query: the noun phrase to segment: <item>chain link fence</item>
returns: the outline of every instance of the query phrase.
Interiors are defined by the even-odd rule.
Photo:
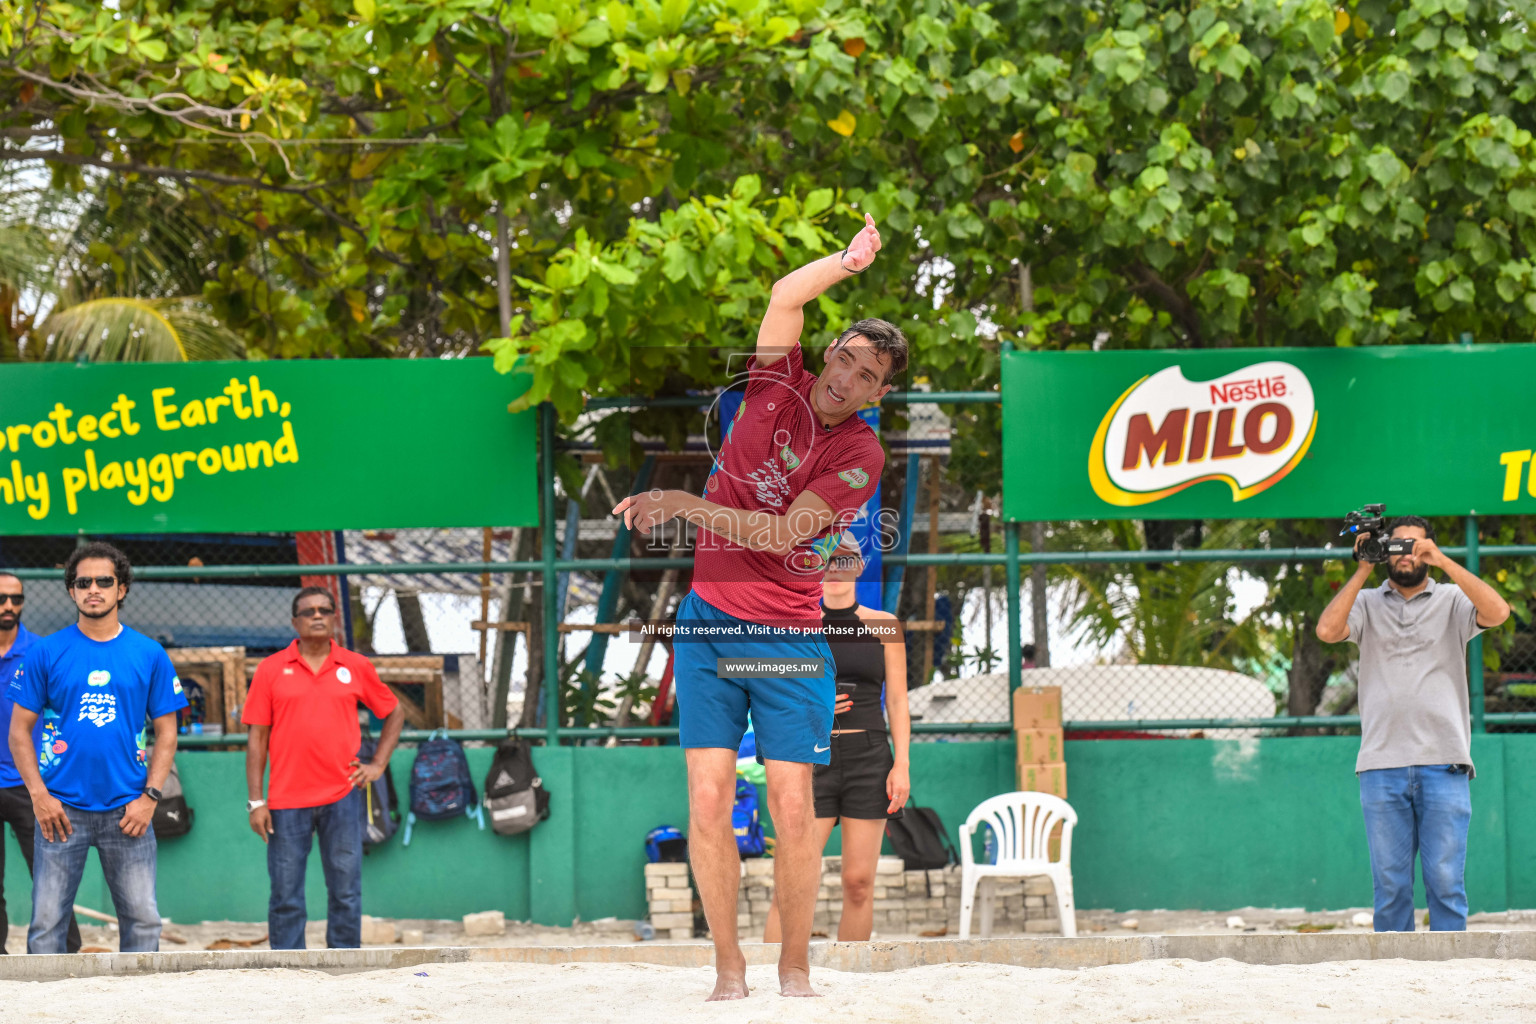
[[[123,620],[169,648],[193,697],[183,726],[235,733],[247,683],[260,660],[291,642],[290,600],[300,585],[322,583],[350,610],[338,640],[369,655],[406,704],[409,729],[547,729],[547,699],[540,696],[542,575],[539,571],[485,572],[451,567],[535,560],[539,551],[539,530],[495,529],[341,531],[315,554],[312,535],[268,534],[0,538],[0,564],[30,575],[24,623],[42,635],[74,622],[74,608],[60,581],[48,578],[86,538],[116,543],[143,572],[126,603]],[[1292,716],[1339,716],[1341,731],[1354,728],[1357,661],[1352,644],[1322,645],[1307,633],[1346,563],[1306,561],[1282,566],[1212,562],[1175,573],[1054,565],[1047,576],[1043,642],[1034,636],[1036,590],[1024,565],[1019,599],[1024,685],[1061,686],[1068,730],[1079,736],[1276,733],[1258,720]],[[1008,727],[1009,695],[1006,573],[1003,566],[908,567],[897,616],[918,626],[906,635],[910,706],[919,741],[982,739]],[[610,625],[618,620],[669,618],[687,589],[687,572],[645,568],[560,572],[561,728],[602,728],[674,724],[668,649]],[[1514,621],[1484,637],[1486,712],[1536,712],[1536,638],[1518,611]],[[599,558],[612,554],[617,527],[591,500],[556,528],[560,557]],[[941,551],[959,556],[982,551],[994,524],[968,529],[964,513],[951,510],[941,523]],[[1481,575],[1512,594],[1530,572],[1528,557],[1486,558]],[[660,548],[636,539],[628,554],[688,558],[691,532]],[[382,567],[379,571],[311,576],[299,564],[329,561]],[[235,576],[224,567],[268,567]],[[1176,729],[1146,726],[1152,721],[1185,723]],[[563,535],[572,523],[578,532],[570,546]],[[589,628],[602,616],[608,630]]]

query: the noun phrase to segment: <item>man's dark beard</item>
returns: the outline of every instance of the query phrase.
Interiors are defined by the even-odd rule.
[[[1419,563],[1413,570],[1405,572],[1398,568],[1389,568],[1389,576],[1392,581],[1405,588],[1412,588],[1417,586],[1425,580],[1429,568],[1427,564]]]
[[[0,613],[0,631],[10,631],[16,627],[20,618],[19,614],[12,612]]]
[[[112,605],[107,607],[103,610],[98,612],[93,612],[89,611],[84,608],[79,608],[79,614],[87,618],[96,619],[104,618],[115,611],[117,607],[116,602]]]

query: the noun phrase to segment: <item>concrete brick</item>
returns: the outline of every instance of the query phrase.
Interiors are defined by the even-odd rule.
[[[823,858],[823,872],[840,873],[842,865],[841,856],[829,856]]]
[[[672,900],[652,900],[648,902],[648,911],[651,914],[666,913],[672,912],[671,904]]]
[[[362,914],[361,925],[361,942],[365,944],[387,944],[394,943],[397,939],[396,925],[392,922]]]
[[[1024,879],[1025,891],[1026,895],[1037,896],[1049,895],[1054,893],[1054,887],[1049,877],[1045,876],[1032,876]]]
[[[1024,926],[1026,933],[1059,933],[1061,929],[1059,919],[1053,917],[1027,920]]]
[[[773,873],[774,863],[771,859],[753,858],[742,862],[745,874],[749,877],[771,877]]]
[[[887,886],[876,884],[872,889],[873,898],[878,901],[887,897],[889,890]]]
[[[653,915],[651,924],[658,929],[688,928],[691,932],[693,920],[692,913],[669,913]]]
[[[878,862],[876,871],[877,875],[904,875],[905,871],[904,863],[900,858],[892,857],[881,857]]]
[[[737,916],[737,926],[739,930],[743,930],[750,929],[753,923],[752,918],[750,914],[739,913]]]
[[[645,866],[646,876],[657,875],[670,877],[677,876],[687,877],[690,867],[685,863],[652,863]]]
[[[668,938],[676,940],[685,940],[693,938],[693,930],[691,926],[684,928],[673,928],[668,930]]]
[[[462,920],[466,935],[471,936],[488,936],[505,934],[505,917],[503,911],[495,910],[464,915]]]
[[[667,876],[667,888],[682,889],[690,888],[690,881],[688,876],[686,872]],[[677,865],[681,867],[686,867],[683,865]]]
[[[691,914],[693,910],[693,900],[689,898],[687,899],[675,899],[668,902],[667,912],[676,913],[687,913]]]
[[[1025,906],[1032,908],[1044,908],[1046,904],[1046,898],[1042,896],[1036,896],[1032,895],[1025,898]]]
[[[403,929],[400,940],[403,945],[417,947],[425,945],[425,934],[423,929]]]

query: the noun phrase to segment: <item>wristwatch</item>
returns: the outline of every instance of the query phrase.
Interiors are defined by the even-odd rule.
[[[162,791],[156,787],[146,786],[143,791],[143,795],[147,796],[157,803],[161,801],[163,797]]]
[[[266,801],[261,799],[254,800],[248,800],[246,805],[248,814],[262,807],[266,806]]]

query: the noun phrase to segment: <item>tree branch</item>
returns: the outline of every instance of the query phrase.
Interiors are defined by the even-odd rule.
[[[222,108],[205,105],[182,92],[166,92],[144,97],[132,97],[116,91],[84,88],[41,75],[11,63],[5,67],[17,76],[91,104],[99,104],[130,113],[149,112],[174,119],[190,127],[200,130],[213,130],[213,126],[198,118],[215,119],[229,129],[240,116],[256,116],[261,110],[248,108],[243,104],[234,108]],[[162,104],[173,101],[186,105],[178,109],[170,109]]]
[[[305,185],[281,185],[260,179],[234,176],[215,172],[150,165],[132,161],[112,161],[85,154],[77,154],[58,151],[21,151],[0,146],[0,163],[9,162],[41,161],[79,166],[95,167],[119,173],[131,173],[187,180],[201,180],[226,185],[257,188],[267,191],[304,195],[323,186],[319,184]]]
[[[1124,273],[1131,283],[1134,290],[1152,295],[1185,331],[1191,347],[1198,348],[1206,347],[1198,314],[1189,298],[1163,280],[1154,270],[1139,262],[1134,262],[1124,267]]]

